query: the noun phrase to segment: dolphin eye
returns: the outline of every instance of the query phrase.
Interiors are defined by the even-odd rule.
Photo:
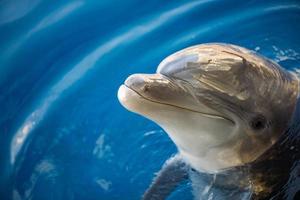
[[[265,128],[266,126],[266,124],[267,122],[265,117],[261,115],[257,115],[259,116],[254,117],[251,122],[250,124],[252,129],[257,130],[261,130]]]

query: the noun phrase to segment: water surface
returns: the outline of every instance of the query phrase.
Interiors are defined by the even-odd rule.
[[[116,97],[117,89],[127,76],[133,73],[152,73],[163,58],[178,50],[192,45],[209,42],[222,42],[231,43],[249,48],[274,60],[287,69],[295,71],[300,70],[300,3],[296,0],[267,1],[253,0],[245,2],[238,0],[223,1],[219,0],[181,1],[166,2],[158,1],[60,1],[21,0],[19,1],[1,1],[0,6],[0,132],[0,189],[1,199],[65,199],[126,199],[130,200],[139,199],[165,160],[176,153],[176,148],[161,128],[149,121],[125,110],[118,102]],[[186,182],[169,199],[192,199],[190,184]]]

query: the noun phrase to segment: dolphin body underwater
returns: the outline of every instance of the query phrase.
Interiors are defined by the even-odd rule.
[[[161,62],[155,74],[135,74],[128,77],[124,84],[120,86],[118,93],[118,99],[124,107],[153,121],[162,127],[177,147],[179,154],[168,160],[161,169],[144,195],[142,199],[166,199],[175,188],[183,181],[190,178],[195,199],[299,199],[299,182],[293,185],[293,190],[286,191],[282,189],[299,176],[299,163],[300,125],[299,80],[296,75],[283,69],[279,65],[264,57],[244,48],[228,44],[215,44],[198,45],[187,48],[172,54]]]

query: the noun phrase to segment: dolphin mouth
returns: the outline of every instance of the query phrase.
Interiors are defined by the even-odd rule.
[[[218,119],[222,119],[229,122],[233,124],[235,124],[235,122],[234,121],[230,119],[220,115],[212,114],[204,112],[202,112],[192,109],[177,105],[176,105],[169,103],[162,102],[151,99],[145,96],[139,92],[137,91],[133,88],[126,84],[126,82],[120,86],[119,93],[122,87],[124,87],[132,92],[133,92],[141,98],[146,101],[151,102],[157,104],[173,107],[179,109],[181,109],[192,112],[197,113],[205,117]],[[120,101],[122,101],[121,99]]]

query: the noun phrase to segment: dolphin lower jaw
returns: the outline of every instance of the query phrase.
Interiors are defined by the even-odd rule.
[[[155,122],[163,128],[178,148],[179,151],[187,162],[191,164],[192,167],[198,170],[213,173],[221,169],[229,167],[226,161],[226,155],[220,156],[219,152],[223,150],[217,149],[234,137],[236,126],[232,121],[210,114],[202,113],[173,105],[166,104],[149,100],[145,98],[135,91],[126,85],[123,85],[119,88],[118,95],[119,100],[124,107],[131,111],[141,115]],[[230,153],[232,159],[237,157]],[[236,160],[234,163],[237,164]]]

